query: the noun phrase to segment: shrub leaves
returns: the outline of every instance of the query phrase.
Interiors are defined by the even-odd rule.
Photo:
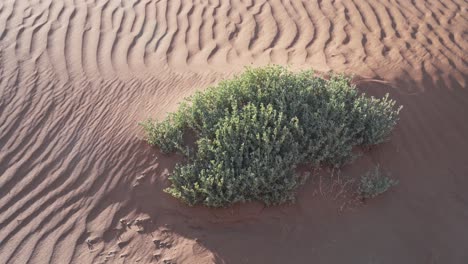
[[[388,138],[398,119],[400,108],[395,109],[395,103],[386,96],[380,99],[369,97],[359,93],[346,77],[340,75],[332,76],[329,80],[315,76],[309,71],[294,73],[280,66],[269,66],[264,68],[248,69],[240,76],[222,82],[202,92],[198,92],[180,105],[179,109],[160,122],[148,120],[142,124],[147,136],[148,143],[158,147],[164,152],[179,151],[187,156],[187,163],[177,165],[170,178],[172,185],[165,191],[191,205],[200,204],[216,207],[228,206],[233,203],[255,200],[262,201],[267,205],[278,204],[294,200],[294,194],[301,181],[295,171],[296,165],[306,162],[316,165],[326,164],[338,167],[351,159],[353,146],[380,144]],[[183,135],[188,131],[194,132],[197,139],[194,149],[183,143]]]

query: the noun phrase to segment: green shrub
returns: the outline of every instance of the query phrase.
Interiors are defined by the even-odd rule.
[[[179,151],[187,156],[187,164],[178,164],[170,177],[172,184],[166,191],[191,205],[199,203],[214,207],[226,206],[236,202],[256,200],[269,204],[277,204],[293,200],[298,186],[302,180],[295,172],[296,166],[301,163],[311,163],[318,166],[323,165],[340,166],[351,159],[353,147],[361,145],[371,145],[380,143],[387,139],[396,123],[400,109],[395,109],[395,102],[385,97],[381,99],[370,98],[358,92],[347,77],[339,75],[332,76],[328,79],[314,76],[310,71],[295,73],[279,66],[270,66],[265,68],[249,69],[241,75],[197,93],[182,103],[177,111],[161,122],[147,121],[142,124],[149,144],[160,147],[163,152]],[[184,133],[195,133],[196,143],[191,145],[184,141]]]
[[[147,141],[150,145],[157,146],[165,153],[172,152],[178,149],[182,149],[182,145],[184,130],[179,128],[178,126],[173,125],[173,121],[170,117],[162,122],[155,122],[151,120],[151,119],[141,123],[147,135]]]
[[[372,170],[371,170],[361,177],[358,193],[364,198],[373,198],[387,191],[389,188],[398,184],[398,181],[390,178],[387,176],[382,174],[378,165]]]

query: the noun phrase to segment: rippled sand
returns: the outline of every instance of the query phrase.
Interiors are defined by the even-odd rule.
[[[466,1],[408,0],[317,0],[99,0],[2,0],[0,4],[0,263],[156,263],[171,260],[177,263],[468,263],[468,222],[468,139],[468,61],[468,5]],[[183,97],[242,70],[245,65],[264,65],[269,63],[288,65],[295,69],[310,68],[323,72],[330,70],[356,74],[357,87],[379,97],[387,92],[404,107],[401,121],[390,142],[372,149],[352,165],[344,168],[343,174],[358,175],[378,163],[400,181],[399,185],[386,195],[366,203],[342,208],[343,201],[317,192],[317,184],[311,181],[300,191],[297,203],[289,206],[266,208],[258,204],[242,205],[227,209],[188,208],[161,191],[168,184],[167,175],[179,157],[162,155],[144,143],[138,122],[148,117],[163,118]]]

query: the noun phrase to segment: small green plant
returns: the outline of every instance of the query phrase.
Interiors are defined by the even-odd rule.
[[[356,146],[375,145],[387,140],[398,119],[400,108],[395,108],[395,103],[386,96],[378,99],[360,94],[347,77],[340,75],[333,75],[328,79],[315,76],[310,70],[295,73],[279,66],[269,66],[264,68],[249,68],[242,74],[232,79],[221,82],[203,92],[198,92],[183,102],[176,111],[160,122],[148,120],[142,123],[148,143],[159,148],[164,152],[178,151],[186,156],[186,162],[177,165],[170,177],[172,184],[166,191],[190,205],[199,204],[216,207],[228,206],[233,203],[256,200],[268,204],[278,204],[294,200],[296,190],[303,180],[295,171],[297,165],[303,163],[311,163],[315,165],[329,165],[337,167],[349,161],[352,156],[352,149]],[[184,135],[195,135],[195,142],[186,142]]]
[[[375,168],[367,172],[361,179],[358,191],[361,196],[366,199],[369,198],[373,198],[387,191],[389,188],[398,184],[398,181],[390,178],[382,173],[379,166],[376,166]]]

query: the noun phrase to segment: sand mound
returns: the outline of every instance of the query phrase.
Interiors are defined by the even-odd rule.
[[[0,262],[5,263],[154,263],[172,260],[177,263],[344,263],[464,263],[467,259],[468,230],[467,159],[468,64],[466,60],[468,21],[467,4],[462,0],[440,1],[393,1],[203,0],[111,0],[95,1],[49,0],[15,1],[0,1]],[[268,63],[289,64],[294,68],[311,68],[321,71],[335,70],[358,74],[358,86],[375,96],[388,92],[404,107],[401,122],[390,142],[372,150],[343,172],[356,176],[378,162],[401,183],[391,194],[341,213],[338,202],[315,194],[316,185],[310,183],[302,190],[297,204],[278,208],[264,208],[256,203],[223,210],[186,207],[162,192],[167,174],[178,158],[163,156],[140,140],[142,134],[137,122],[149,116],[160,117],[173,110],[184,96],[239,71],[246,65],[263,65]]]

